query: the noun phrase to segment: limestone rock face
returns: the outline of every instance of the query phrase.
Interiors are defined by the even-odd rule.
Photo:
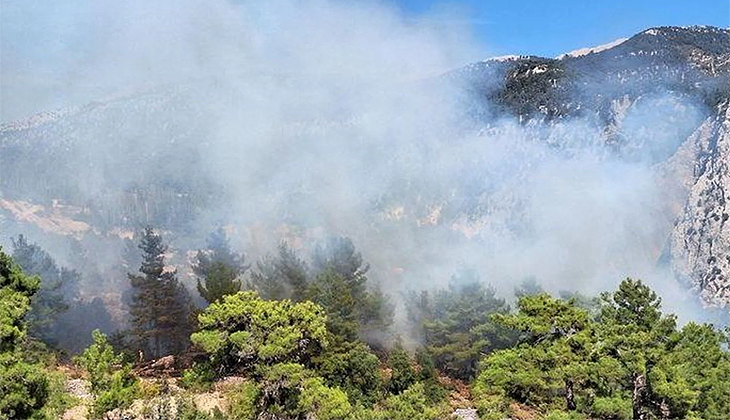
[[[727,196],[730,191],[730,101],[726,101],[717,107],[718,111],[715,117],[707,120],[693,136],[695,143],[696,157],[694,161],[694,184],[690,187],[684,209],[675,226],[671,235],[671,265],[674,272],[688,280],[708,302],[721,303],[730,302],[730,215]]]

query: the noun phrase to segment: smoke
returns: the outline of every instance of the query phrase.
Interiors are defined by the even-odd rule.
[[[460,84],[441,75],[487,55],[465,27],[438,25],[431,15],[408,18],[387,4],[362,1],[290,0],[229,2],[224,0],[98,1],[5,0],[2,4],[2,92],[0,120],[6,122],[47,109],[74,106],[67,126],[44,135],[74,139],[66,151],[62,176],[86,200],[108,207],[120,205],[114,192],[163,185],[185,196],[206,192],[202,211],[192,212],[189,230],[172,238],[179,249],[201,247],[204,235],[220,223],[236,226],[233,242],[253,257],[269,250],[282,238],[305,246],[330,234],[350,236],[372,266],[371,276],[389,291],[443,285],[460,267],[473,267],[505,294],[524,278],[536,277],[550,292],[567,289],[588,292],[611,289],[626,275],[645,278],[676,302],[688,299],[672,278],[656,267],[674,219],[655,165],[671,155],[702,119],[702,112],[670,93],[645,98],[625,110],[619,129],[624,145],[620,154],[606,147],[606,130],[587,119],[522,125],[505,118],[477,124],[466,116],[473,105]]]

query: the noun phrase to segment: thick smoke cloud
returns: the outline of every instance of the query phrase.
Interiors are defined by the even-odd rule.
[[[575,289],[591,292],[610,289],[625,276],[644,277],[676,301],[684,292],[656,267],[673,220],[656,164],[671,155],[701,119],[701,113],[670,94],[645,99],[627,110],[620,130],[626,145],[619,154],[605,146],[605,129],[587,121],[521,125],[509,120],[495,120],[480,126],[466,120],[469,99],[458,86],[440,75],[482,57],[468,32],[436,26],[432,17],[406,18],[384,4],[361,1],[248,1],[200,0],[47,2],[3,0],[2,49],[2,121],[9,121],[44,109],[103,101],[93,129],[73,131],[83,142],[70,175],[89,198],[148,183],[151,177],[178,180],[207,179],[225,197],[195,219],[197,235],[220,223],[237,225],[235,243],[252,255],[265,253],[281,238],[304,244],[331,234],[351,236],[373,267],[372,275],[389,291],[443,285],[460,267],[476,267],[483,278],[507,294],[521,280],[533,276],[550,290]]]

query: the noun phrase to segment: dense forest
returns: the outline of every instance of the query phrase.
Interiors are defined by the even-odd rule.
[[[472,270],[455,273],[444,289],[414,290],[399,296],[386,295],[368,276],[369,266],[350,239],[337,236],[315,246],[307,256],[283,241],[274,252],[252,263],[231,247],[223,229],[217,230],[191,259],[191,267],[168,266],[168,247],[160,233],[149,227],[138,235],[136,249],[125,249],[127,273],[124,301],[128,328],[107,335],[99,330],[108,330],[111,321],[100,300],[79,298],[79,272],[59,266],[47,252],[21,235],[12,241],[12,251],[0,251],[0,419],[104,418],[109,419],[352,419],[433,420],[476,415],[481,419],[726,420],[730,417],[730,332],[693,321],[680,326],[675,315],[662,312],[661,298],[642,281],[627,278],[613,291],[590,297],[568,291],[552,297],[533,279],[516,286],[513,296],[500,296]],[[192,291],[179,280],[177,269],[190,269],[198,283]],[[72,392],[68,383],[83,383],[88,389],[88,396]],[[82,331],[92,344],[80,347]],[[217,404],[205,404],[205,398],[216,398]]]

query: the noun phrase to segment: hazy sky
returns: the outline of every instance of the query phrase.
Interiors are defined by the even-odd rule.
[[[459,0],[447,2],[438,0],[388,0],[399,5],[406,13],[421,14],[454,7],[461,8],[466,19],[445,19],[434,17],[445,25],[463,25],[471,27],[478,39],[482,41],[488,54],[528,54],[552,57],[562,53],[583,47],[603,44],[619,38],[630,36],[648,27],[674,25],[709,25],[728,28],[730,24],[730,0],[610,0]],[[440,13],[431,13],[436,17]]]
[[[99,62],[117,61],[141,68],[149,64],[144,60],[159,61],[158,52],[169,53],[170,47],[180,49],[189,44],[189,39],[166,34],[175,21],[184,26],[182,19],[199,19],[205,16],[186,15],[185,7],[178,5],[169,11],[158,4],[168,4],[163,0],[158,0],[142,6],[107,0],[0,0],[0,121],[4,122],[73,104],[81,104],[107,96],[109,90],[99,86],[117,83],[105,77],[103,82],[88,76],[89,71],[114,73],[113,69],[101,69]],[[730,0],[624,0],[602,1],[580,0],[451,0],[342,0],[331,3],[358,10],[389,10],[393,19],[423,29],[448,46],[442,51],[463,59],[453,60],[452,67],[498,55],[519,54],[553,57],[575,49],[604,44],[654,26],[669,25],[697,25],[730,26]],[[164,47],[144,56],[148,39],[157,39]],[[226,0],[247,7],[264,4],[269,0]],[[292,0],[291,4],[317,4],[317,0]],[[303,22],[313,21],[316,17],[301,16]],[[124,10],[118,18],[114,17],[116,8]],[[209,33],[198,28],[196,34]],[[128,42],[118,42],[125,36]]]

